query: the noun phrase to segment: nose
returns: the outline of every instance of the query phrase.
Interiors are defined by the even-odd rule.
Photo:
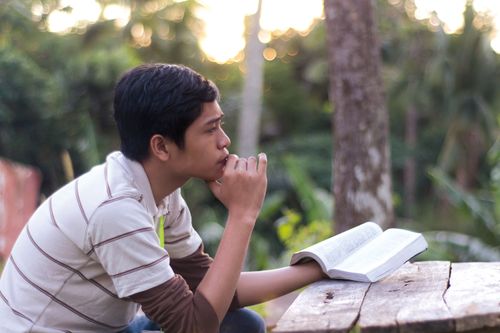
[[[218,148],[221,149],[227,148],[231,143],[231,141],[227,134],[222,130],[221,132],[222,134],[219,140],[218,144]]]

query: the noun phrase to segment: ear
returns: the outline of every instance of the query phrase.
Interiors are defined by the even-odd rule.
[[[156,134],[151,137],[149,144],[152,157],[153,156],[162,161],[166,161],[170,158],[169,145],[171,144],[170,140],[169,140],[163,136],[158,134]]]

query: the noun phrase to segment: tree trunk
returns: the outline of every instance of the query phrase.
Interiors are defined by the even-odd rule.
[[[324,0],[329,56],[330,98],[335,107],[333,123],[334,156],[333,167],[334,175],[333,188],[335,203],[335,233],[340,232],[369,220],[376,222],[384,228],[393,225],[393,212],[391,182],[390,154],[388,142],[388,115],[384,100],[380,70],[379,46],[374,15],[373,1],[361,0]]]
[[[239,119],[238,130],[238,155],[246,157],[250,155],[254,155],[257,151],[260,132],[260,121],[262,109],[263,73],[263,66],[264,62],[263,53],[264,45],[259,41],[258,36],[260,29],[260,24],[261,0],[259,0],[257,12],[251,17],[246,49],[245,56],[246,71],[244,81],[242,101],[242,107]]]

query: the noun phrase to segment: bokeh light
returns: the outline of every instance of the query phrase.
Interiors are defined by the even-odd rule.
[[[210,60],[220,63],[231,61],[240,61],[244,58],[241,54],[245,46],[245,17],[254,14],[257,9],[258,0],[199,0],[201,6],[196,15],[204,21],[205,27],[203,34],[200,39],[200,46]],[[286,34],[290,27],[302,34],[306,34],[315,20],[323,17],[323,0],[263,0],[260,24],[262,30],[258,37],[262,43],[269,43],[273,34]],[[48,31],[64,34],[69,32],[76,28],[84,28],[89,24],[96,22],[101,16],[105,19],[114,20],[117,27],[124,27],[130,19],[131,13],[129,6],[116,4],[109,4],[103,7],[95,0],[61,0],[59,9],[51,12],[48,18]],[[414,18],[428,21],[429,28],[435,30],[442,24],[445,33],[459,33],[463,27],[464,21],[463,15],[467,0],[415,0]],[[473,3],[475,11],[486,17],[491,17],[493,27],[490,38],[492,48],[500,54],[500,0],[475,0]],[[137,46],[146,48],[151,42],[152,32],[146,28],[133,25],[132,34]],[[32,14],[35,20],[45,13],[45,8],[39,3],[35,3],[32,8]],[[161,38],[167,40],[171,38],[168,29],[164,29],[157,32]],[[486,21],[478,19],[475,25],[480,26]],[[389,0],[394,4],[399,4],[401,0]]]

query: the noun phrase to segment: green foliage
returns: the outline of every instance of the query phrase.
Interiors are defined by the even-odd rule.
[[[298,199],[300,212],[294,209],[286,208],[282,210],[282,216],[276,220],[277,231],[279,239],[285,246],[286,250],[284,256],[286,261],[290,254],[309,245],[313,244],[332,235],[331,221],[332,217],[331,204],[331,195],[326,196],[327,202],[321,194],[323,190],[317,188],[304,170],[300,168],[296,159],[291,156],[286,156],[284,162],[291,184]]]
[[[491,192],[493,200],[494,205],[493,212],[494,210],[493,216],[494,215],[497,222],[500,221],[500,137],[496,141],[490,150],[488,155],[490,162],[493,166],[491,170],[490,176],[491,182]],[[498,121],[500,124],[500,115]]]
[[[331,232],[330,221],[326,220],[315,220],[311,221],[306,224],[299,224],[302,220],[302,216],[293,210],[284,210],[284,216],[277,220],[278,235],[281,240],[289,251],[294,252],[327,238],[327,237],[331,236]]]
[[[53,161],[59,160],[61,131],[56,118],[58,113],[57,108],[57,103],[60,99],[57,83],[53,80],[49,73],[41,68],[25,54],[8,46],[0,47],[0,100],[0,155],[20,162],[38,166],[48,179],[55,173],[60,172],[60,168],[54,165]]]
[[[479,261],[500,261],[500,249],[498,245],[496,246],[488,244],[479,238],[467,234],[449,231],[440,231],[438,232],[425,232],[424,235],[429,245],[429,249],[425,252],[419,255],[419,260],[448,260],[454,262]]]
[[[268,142],[262,143],[262,148],[270,156],[268,168],[269,180],[269,186],[272,191],[285,188],[287,189],[291,188],[286,165],[286,160],[292,158],[297,168],[302,170],[313,183],[325,191],[329,191],[332,181],[332,140],[330,130],[318,130],[318,131],[299,133],[293,135],[280,137]]]
[[[51,95],[55,87],[46,73],[27,57],[23,53],[9,47],[2,47],[0,50],[0,64],[2,71],[2,75],[0,78],[1,120],[6,128],[19,126],[32,120],[41,120],[47,113],[51,112]]]
[[[430,207],[427,203],[435,200],[432,180],[426,172],[429,168],[437,166],[452,179],[459,181],[461,185],[470,190],[477,189],[487,178],[489,167],[486,161],[486,152],[493,142],[497,127],[494,120],[498,113],[498,91],[500,64],[498,55],[491,50],[485,28],[480,29],[473,23],[476,16],[471,5],[466,6],[464,33],[448,35],[441,29],[435,32],[428,30],[426,25],[408,21],[405,6],[396,6],[382,7],[382,16],[389,18],[380,22],[384,64],[383,70],[388,94],[388,104],[390,112],[392,153],[395,192],[403,194],[405,163],[410,158],[414,158],[416,165],[416,189],[414,194],[418,201],[414,211],[421,211],[425,207]],[[409,110],[415,110],[417,114],[414,124],[417,131],[416,143],[412,146],[406,137]],[[411,216],[420,220],[424,216]],[[436,225],[439,221],[430,221]]]
[[[450,202],[454,205],[470,213],[471,217],[478,221],[496,237],[500,240],[500,220],[496,219],[491,205],[492,199],[489,195],[482,198],[467,192],[459,188],[445,173],[435,167],[428,172],[430,176],[436,184],[438,189],[442,191]]]
[[[140,62],[125,46],[112,49],[100,49],[89,52],[83,52],[78,56],[67,62],[66,66],[61,70],[67,90],[63,107],[66,109],[66,117],[81,115],[86,119],[86,126],[83,132],[76,133],[75,141],[79,141],[78,146],[73,147],[84,159],[85,163],[81,167],[81,172],[102,161],[109,151],[119,149],[118,135],[112,114],[113,94],[114,86],[118,78],[122,73]]]
[[[500,215],[500,197],[498,193],[500,181],[498,174],[500,166],[500,140],[498,139],[489,151],[489,160],[493,165],[490,180],[485,190],[478,194],[467,192],[454,183],[443,171],[436,168],[429,171],[430,175],[437,187],[452,204],[466,213],[474,223],[476,236],[448,231],[429,233],[427,238],[430,242],[432,251],[427,256],[445,257],[455,261],[496,261],[500,260]]]
[[[200,52],[195,34],[199,32],[200,24],[193,14],[198,5],[195,1],[157,3],[153,8],[151,2],[133,2],[134,10],[128,26],[119,29],[112,21],[100,20],[93,24],[75,27],[73,33],[58,35],[47,32],[47,18],[59,5],[58,1],[44,0],[35,4],[43,7],[43,15],[37,19],[31,13],[33,1],[21,1],[8,1],[0,7],[0,45],[3,61],[1,69],[0,123],[2,127],[0,142],[0,155],[19,161],[39,166],[44,176],[42,191],[48,195],[67,181],[61,172],[60,155],[62,151],[69,151],[77,175],[86,171],[92,166],[102,161],[107,153],[119,147],[117,134],[112,115],[113,88],[117,79],[125,70],[143,62],[158,61],[181,63],[200,68]],[[137,24],[154,31],[149,46],[139,45],[130,32]],[[33,140],[41,144],[36,146],[32,144]],[[5,57],[11,53],[10,60]]]
[[[324,99],[317,99],[301,81],[300,75],[307,75],[302,72],[296,73],[300,70],[303,71],[308,69],[300,68],[293,68],[299,64],[292,64],[277,60],[272,62],[266,63],[265,76],[264,99],[266,112],[263,115],[264,122],[263,135],[267,135],[271,138],[288,136],[301,132],[303,133],[312,130],[330,132],[330,127],[329,122],[330,114],[324,111]],[[307,110],[307,116],[304,116],[304,110]],[[288,81],[288,85],[283,83]]]
[[[220,65],[208,62],[199,48],[197,40],[203,25],[194,15],[200,4],[196,1],[132,1],[133,10],[130,22],[123,28],[103,19],[65,35],[47,33],[47,17],[60,3],[55,0],[41,0],[44,12],[38,21],[33,19],[31,9],[33,2],[7,0],[0,8],[0,155],[41,168],[44,177],[43,192],[48,195],[66,181],[60,161],[60,152],[69,151],[77,176],[102,160],[108,152],[118,147],[118,140],[111,115],[113,86],[120,74],[136,64],[155,61],[181,63],[191,66],[216,82],[222,93],[221,105],[225,113],[228,133],[234,134],[241,101],[242,72],[238,63]],[[476,28],[472,23],[476,14],[468,6],[464,33],[452,35],[431,31],[423,24],[408,17],[404,6],[391,6],[385,1],[378,1],[378,11],[383,64],[382,68],[391,122],[393,183],[397,198],[403,197],[405,161],[414,157],[417,164],[416,194],[417,206],[412,226],[429,230],[447,229],[445,233],[428,233],[429,240],[436,243],[429,252],[436,258],[490,258],[498,243],[498,222],[500,218],[500,151],[498,139],[500,96],[498,92],[500,65],[499,56],[491,51],[486,38],[489,31]],[[283,250],[296,250],[330,235],[333,206],[330,190],[332,179],[331,104],[328,98],[328,67],[324,21],[317,21],[307,36],[290,31],[272,40],[267,46],[276,49],[278,57],[266,63],[261,148],[269,155],[268,192],[250,247],[249,267],[260,268],[275,265]],[[191,209],[195,226],[204,239],[209,253],[214,254],[223,229],[225,211],[202,182],[194,180],[185,186],[184,193]],[[417,110],[417,141],[413,147],[405,140],[407,113],[410,107]],[[139,40],[131,34],[134,27],[140,26],[150,34],[150,39]],[[458,181],[463,174],[467,175],[466,186]],[[478,250],[467,253],[468,245]],[[115,3],[107,0],[103,4]]]
[[[297,159],[290,155],[284,157],[284,163],[292,185],[300,199],[300,203],[302,210],[305,212],[307,221],[314,221],[320,219],[331,220],[332,216],[331,209],[331,205],[332,199],[328,196],[321,196],[322,191],[316,188],[315,187],[312,181],[299,165]]]
[[[275,222],[277,222],[278,229],[277,229],[280,239],[286,243],[294,237],[296,226],[300,223],[302,219],[301,215],[294,211],[289,209],[283,210],[283,216]]]

